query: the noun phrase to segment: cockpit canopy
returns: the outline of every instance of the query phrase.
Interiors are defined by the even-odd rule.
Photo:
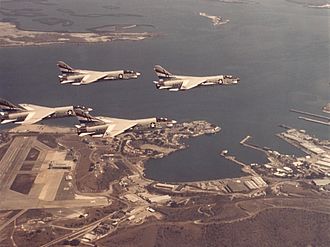
[[[131,70],[124,70],[124,73],[127,74],[135,74],[135,72]]]

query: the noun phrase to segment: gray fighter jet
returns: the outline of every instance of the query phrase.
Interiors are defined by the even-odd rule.
[[[100,80],[109,80],[130,79],[135,79],[142,74],[131,70],[104,71],[95,71],[89,70],[75,69],[71,67],[62,61],[59,61],[57,64],[62,74],[58,76],[61,84],[82,85],[88,84],[96,82]]]
[[[80,111],[87,112],[91,111],[92,109],[84,107],[76,106],[52,107],[48,107],[30,104],[21,104],[15,105],[4,99],[0,99],[0,120],[1,124],[11,123],[22,124],[33,124],[42,120],[50,118],[59,118],[73,116],[75,115],[75,110],[79,109]]]
[[[141,127],[154,128],[156,127],[156,123],[161,122],[170,122],[165,118],[155,118],[139,119],[133,120],[113,118],[109,117],[99,116],[95,117],[90,115],[87,111],[81,111],[81,109],[76,109],[75,113],[77,117],[80,122],[80,125],[76,125],[78,136],[84,136],[89,135],[95,137],[115,137],[120,134],[135,127]],[[170,123],[176,123],[173,119]]]
[[[158,76],[159,80],[154,82],[158,90],[159,89],[166,89],[170,91],[188,90],[199,86],[220,85],[236,84],[239,82],[240,78],[230,75],[205,76],[192,76],[174,75],[169,72],[165,69],[159,65],[155,65],[154,70]]]

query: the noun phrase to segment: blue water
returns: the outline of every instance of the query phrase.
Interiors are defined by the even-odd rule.
[[[215,1],[174,0],[160,1],[111,1],[112,5],[120,8],[110,10],[103,8],[109,1],[51,1],[56,5],[40,5],[32,3],[24,3],[30,7],[38,8],[47,16],[73,20],[74,24],[68,28],[58,25],[50,26],[38,23],[34,20],[41,17],[12,17],[23,29],[38,30],[84,31],[89,28],[112,24],[145,24],[155,26],[147,30],[159,33],[160,37],[138,42],[114,42],[105,44],[65,45],[0,49],[0,97],[19,103],[31,103],[54,106],[80,104],[92,107],[95,114],[126,118],[141,118],[153,116],[165,116],[179,121],[206,120],[220,126],[223,130],[218,134],[189,140],[189,148],[161,159],[148,162],[145,173],[148,177],[164,181],[189,181],[241,176],[240,167],[220,157],[219,150],[227,149],[239,159],[246,162],[264,162],[265,158],[262,154],[239,145],[240,140],[249,134],[253,137],[251,141],[262,146],[267,146],[285,153],[303,154],[300,151],[277,138],[275,134],[283,130],[277,126],[281,123],[301,129],[305,129],[324,140],[330,137],[329,127],[305,122],[297,119],[298,115],[289,112],[290,107],[321,114],[321,107],[330,101],[329,75],[330,71],[329,54],[329,10],[312,9],[284,1],[263,1],[259,3],[241,4],[226,4]],[[182,92],[157,91],[152,82],[156,78],[152,69],[154,64],[161,64],[173,73],[199,75],[228,74],[238,75],[242,81],[238,86],[220,87],[208,87]],[[76,67],[104,70],[123,68],[132,69],[142,72],[142,76],[137,80],[113,82],[103,82],[83,87],[75,87],[59,85],[57,78],[58,71],[55,65],[57,60],[63,60]],[[198,12],[205,12],[211,15],[219,15],[231,22],[215,28],[207,18],[199,16]],[[123,16],[82,17],[71,16],[57,9],[75,9],[76,13],[109,14],[123,13]],[[23,6],[8,2],[6,8],[23,8]],[[60,122],[70,126],[76,122],[72,119]],[[125,16],[125,14],[135,14],[138,16]]]

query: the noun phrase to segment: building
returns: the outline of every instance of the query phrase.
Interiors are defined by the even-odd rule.
[[[155,184],[155,187],[167,189],[174,190],[176,186],[176,185],[162,183],[159,183]]]
[[[311,182],[315,185],[318,186],[326,186],[330,184],[330,179],[315,179]]]
[[[229,181],[225,187],[226,190],[232,193],[245,192],[249,190],[240,180],[236,180],[238,181]]]

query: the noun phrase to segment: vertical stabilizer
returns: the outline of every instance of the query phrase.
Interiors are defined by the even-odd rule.
[[[0,110],[5,111],[20,111],[25,110],[19,106],[15,105],[12,103],[4,99],[0,98]]]
[[[57,65],[62,73],[73,73],[73,71],[74,69],[64,62],[62,61],[58,61]]]
[[[159,65],[155,65],[154,68],[154,70],[157,75],[160,79],[165,78],[173,77],[172,73],[171,73],[165,69],[161,66]]]

